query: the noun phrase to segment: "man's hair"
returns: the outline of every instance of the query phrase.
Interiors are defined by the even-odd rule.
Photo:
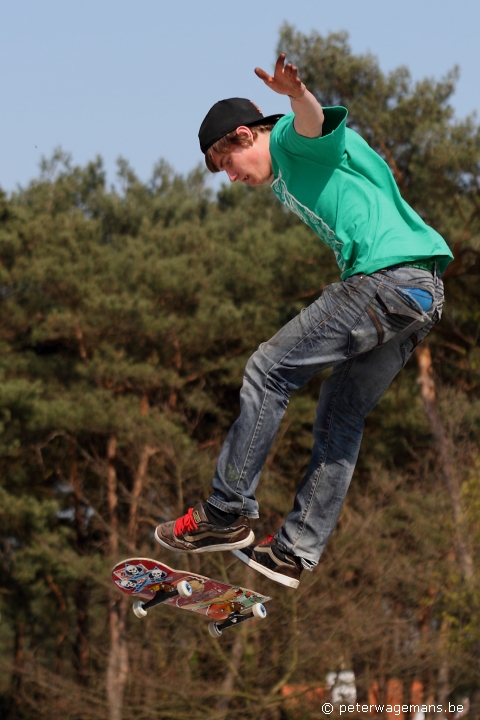
[[[210,147],[205,154],[205,163],[209,171],[213,173],[220,172],[213,159],[213,151],[223,155],[227,154],[236,146],[249,147],[251,144],[250,138],[242,134],[240,135],[234,130],[221,138]],[[275,124],[265,124],[267,125],[258,124],[250,127],[255,141],[259,133],[271,132]]]

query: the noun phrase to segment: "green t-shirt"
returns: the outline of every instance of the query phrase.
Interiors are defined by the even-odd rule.
[[[277,122],[271,134],[270,147],[274,177],[271,188],[283,204],[298,215],[334,251],[343,279],[358,273],[369,274],[380,269],[404,262],[436,257],[438,264],[438,272],[442,273],[453,256],[443,238],[423,221],[419,215],[402,199],[388,165],[356,132],[346,127],[347,110],[342,107],[323,108],[325,118],[322,137],[306,138],[296,132],[293,125],[294,113],[288,114]]]

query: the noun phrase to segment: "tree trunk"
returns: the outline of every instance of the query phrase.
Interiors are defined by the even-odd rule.
[[[220,687],[220,698],[217,704],[218,720],[222,720],[227,717],[229,705],[233,693],[235,677],[239,670],[243,654],[243,638],[239,627],[232,648],[230,656],[230,665],[224,677],[224,679]]]
[[[111,593],[109,605],[110,650],[109,654],[106,679],[109,710],[109,720],[121,720],[122,714],[124,691],[129,669],[128,647],[126,640],[126,622],[127,606],[126,599],[117,596],[114,589]]]
[[[110,647],[106,678],[106,685],[109,710],[109,720],[121,720],[122,714],[124,691],[129,669],[128,650],[126,639],[126,621],[127,605],[126,598],[119,596],[113,585],[109,593],[109,615]],[[118,503],[117,478],[115,466],[116,448],[116,437],[112,435],[109,439],[107,446],[107,484],[108,518],[110,529],[108,546],[109,554],[113,562],[117,560],[118,550],[118,522],[117,507]]]
[[[24,685],[23,681],[24,673],[24,647],[25,625],[24,621],[19,621],[15,626],[14,664],[11,682],[16,707],[19,707],[23,701]]]
[[[456,553],[464,579],[468,581],[473,578],[473,560],[466,539],[467,535],[466,531],[465,514],[463,509],[460,486],[454,467],[454,459],[453,445],[445,430],[436,400],[436,396],[431,354],[429,346],[425,343],[416,348],[416,354],[419,370],[419,381],[424,407],[434,439],[436,454],[439,459],[440,471],[450,498],[455,534],[455,547]]]
[[[55,597],[57,601],[59,610],[59,614],[61,618],[61,628],[55,643],[56,647],[55,652],[55,661],[54,672],[60,676],[62,673],[62,662],[63,646],[68,634],[68,626],[66,602],[60,589],[51,575],[47,573],[46,578],[47,583]]]
[[[148,467],[148,462],[150,457],[157,451],[145,444],[141,450],[138,467],[135,475],[131,494],[128,533],[128,541],[135,548],[138,520],[138,508],[139,500],[143,490]]]
[[[240,668],[244,652],[243,627],[239,627],[236,631],[236,636],[231,650],[229,666],[222,683],[220,687],[220,698],[217,704],[218,720],[223,720],[228,717],[229,704],[230,704],[234,690],[235,679]],[[248,588],[252,584],[254,572],[251,568],[245,566],[243,581],[244,586]]]
[[[118,504],[117,479],[115,464],[117,443],[116,438],[113,434],[108,440],[107,449],[107,485],[108,521],[110,528],[110,533],[108,543],[108,548],[110,555],[115,556],[118,552],[118,521],[117,508]]]
[[[90,653],[89,652],[89,589],[87,583],[81,580],[75,584],[74,598],[77,618],[76,623],[76,635],[73,647],[73,663],[78,682],[82,685],[88,686],[89,682],[88,670]]]
[[[443,708],[447,707],[448,699],[450,692],[450,669],[448,653],[448,637],[450,630],[450,624],[444,617],[439,633],[439,654],[443,657],[438,673],[438,678],[437,703]],[[443,718],[445,714],[442,712],[437,715]]]
[[[75,585],[74,599],[76,610],[76,635],[73,646],[73,663],[78,682],[82,685],[87,686],[89,681],[89,659],[90,655],[89,640],[89,585],[84,579],[80,579]],[[70,469],[70,479],[73,489],[75,515],[76,549],[79,556],[83,556],[87,551],[87,536],[85,521],[82,481],[78,473],[78,467],[75,457],[75,442],[70,450],[74,458]]]
[[[451,438],[447,435],[437,403],[431,353],[428,344],[423,343],[415,351],[419,369],[419,382],[425,411],[434,440],[436,453],[439,460],[440,472],[449,496],[452,510],[455,538],[455,553],[464,579],[467,583],[472,580],[474,571],[473,566],[473,559],[468,546],[466,520],[462,500],[460,483],[454,467],[454,450]],[[443,658],[439,669],[437,681],[437,702],[445,707],[450,690],[449,675],[450,677],[447,638],[449,628],[448,623],[444,619],[439,634],[439,650]]]

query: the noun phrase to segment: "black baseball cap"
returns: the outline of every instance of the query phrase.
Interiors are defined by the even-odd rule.
[[[206,153],[211,146],[220,139],[240,126],[245,126],[249,127],[261,124],[275,124],[284,114],[272,115],[265,117],[252,101],[244,98],[229,98],[218,102],[209,110],[202,123],[198,135],[202,152]]]

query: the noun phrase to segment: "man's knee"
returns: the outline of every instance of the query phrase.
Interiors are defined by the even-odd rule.
[[[266,345],[263,343],[249,358],[246,365],[244,376],[249,379],[266,376],[272,364],[272,363],[265,354],[262,348]]]

